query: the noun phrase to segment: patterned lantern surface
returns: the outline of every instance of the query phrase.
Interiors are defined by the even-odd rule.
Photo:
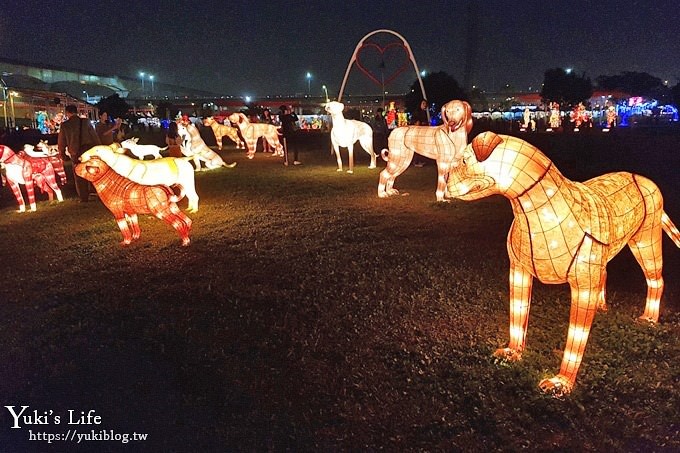
[[[141,232],[138,222],[137,214],[150,214],[166,222],[178,232],[182,240],[183,247],[190,244],[189,234],[192,222],[178,207],[176,203],[179,199],[167,186],[159,185],[145,185],[139,184],[118,174],[99,158],[94,156],[76,166],[76,174],[92,182],[101,200],[114,216],[123,236],[123,244],[127,245],[140,237]]]
[[[197,171],[202,169],[201,163],[203,163],[206,169],[216,169],[222,167],[232,168],[236,166],[236,162],[228,164],[224,162],[220,155],[207,146],[201,137],[199,132],[195,125],[187,118],[182,120],[178,123],[178,134],[182,139],[181,150],[184,155],[193,159]]]
[[[142,185],[149,185],[180,186],[188,201],[188,212],[198,211],[199,198],[195,188],[194,167],[184,158],[177,158],[169,157],[151,160],[142,160],[131,158],[124,154],[114,151],[112,147],[102,145],[98,145],[85,152],[80,158],[81,162],[85,162],[91,158],[96,157],[102,160],[117,173],[125,178]]]
[[[284,157],[284,152],[283,147],[279,141],[277,128],[274,125],[266,123],[251,123],[243,113],[238,112],[229,115],[228,120],[232,123],[236,124],[242,135],[246,143],[247,153],[247,158],[252,159],[256,151],[258,139],[261,137],[266,140],[270,147],[274,149],[274,156]]]
[[[664,211],[661,193],[653,182],[642,176],[625,172],[609,173],[582,183],[567,180],[549,159],[535,147],[520,139],[488,132],[478,135],[465,149],[462,164],[452,171],[448,183],[449,196],[466,200],[474,200],[499,193],[511,201],[514,217],[507,244],[510,261],[510,341],[508,347],[496,351],[497,356],[510,360],[519,360],[525,345],[533,278],[549,284],[569,283],[571,290],[571,307],[568,334],[559,374],[539,383],[544,391],[558,395],[569,393],[573,387],[583,355],[596,309],[605,309],[606,264],[627,244],[642,269],[648,286],[645,310],[640,319],[658,322],[660,300],[664,285],[662,277],[662,231],[666,232],[680,248],[680,234]]]
[[[398,190],[393,187],[396,178],[408,168],[415,153],[436,160],[438,173],[436,196],[437,201],[445,201],[446,180],[451,169],[457,165],[467,144],[467,137],[473,125],[471,106],[466,101],[452,100],[442,106],[441,113],[443,124],[439,126],[414,126],[400,127],[392,131],[389,136],[387,154],[382,153],[383,159],[388,161],[386,167],[380,174],[378,189],[378,197],[384,198],[399,194]]]
[[[29,205],[31,211],[36,211],[37,207],[36,203],[34,187],[37,186],[44,192],[48,193],[50,200],[54,199],[52,195],[56,193],[58,201],[63,201],[63,196],[56,181],[55,169],[51,161],[51,157],[32,157],[24,153],[17,154],[10,148],[4,145],[0,145],[0,164],[4,165],[7,176],[7,181],[11,188],[19,205],[19,212],[26,212],[26,207],[25,202],[19,185],[24,185],[27,193]],[[57,158],[61,165],[60,169],[63,173],[63,163]]]
[[[339,148],[343,147],[348,149],[349,161],[349,168],[347,173],[353,173],[354,162],[353,155],[353,150],[354,144],[358,141],[363,149],[370,155],[371,161],[368,168],[372,169],[376,167],[376,160],[377,156],[374,151],[373,144],[373,131],[369,124],[362,121],[345,119],[343,114],[344,104],[336,101],[331,101],[326,104],[325,109],[331,116],[332,122],[331,141],[336,157],[338,167],[337,171],[342,172],[342,161]]]

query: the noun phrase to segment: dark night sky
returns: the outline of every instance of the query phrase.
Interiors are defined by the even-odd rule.
[[[337,94],[352,52],[365,33],[384,28],[393,30],[407,38],[420,68],[430,72],[445,71],[463,83],[470,15],[467,1],[351,1],[281,1],[263,0],[222,2],[174,1],[61,1],[9,0],[0,15],[0,56],[35,63],[62,66],[106,74],[134,77],[140,71],[155,74],[155,80],[232,95],[268,95],[302,93],[322,94],[321,85],[325,83],[332,98]],[[646,72],[674,85],[680,81],[680,8],[675,0],[609,1],[515,1],[491,0],[476,2],[474,84],[489,91],[506,85],[523,90],[539,87],[546,69],[557,67],[570,68],[593,79],[626,71]],[[354,68],[345,92],[380,93],[381,87],[371,84]],[[385,88],[392,92],[404,92],[415,78],[412,70]],[[387,59],[385,71],[394,71],[402,62],[399,58]],[[366,65],[377,64],[368,50],[365,54]],[[308,71],[313,75],[309,85],[304,76]]]

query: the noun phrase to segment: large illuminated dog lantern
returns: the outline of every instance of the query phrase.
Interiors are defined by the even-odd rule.
[[[338,167],[337,171],[342,173],[343,169],[342,159],[339,148],[343,147],[348,149],[349,161],[349,168],[346,173],[353,173],[354,162],[353,151],[354,144],[358,141],[363,149],[370,155],[371,161],[368,168],[372,169],[376,167],[376,160],[377,156],[374,151],[373,144],[373,129],[366,123],[361,121],[345,119],[343,114],[344,104],[336,101],[331,101],[326,104],[325,109],[330,115],[332,120],[331,139],[332,146],[335,153]]]
[[[141,160],[132,158],[114,151],[110,146],[98,145],[85,152],[80,158],[81,162],[85,162],[91,158],[97,157],[104,161],[115,172],[126,178],[143,185],[162,185],[170,187],[178,185],[185,194],[188,201],[188,212],[198,211],[199,198],[195,188],[194,169],[189,161],[190,158],[177,158],[169,157],[151,160]]]
[[[640,318],[652,322],[658,322],[660,300],[664,286],[662,275],[662,239],[664,230],[680,248],[680,233],[663,210],[663,201],[659,188],[650,180],[639,175],[622,172],[605,174],[582,183],[567,180],[549,159],[535,147],[518,138],[487,132],[478,136],[465,148],[461,164],[451,172],[448,183],[449,196],[465,200],[474,200],[497,194],[509,198],[515,218],[510,230],[507,243],[510,265],[510,339],[508,347],[496,351],[495,356],[512,361],[520,359],[525,346],[533,277],[547,284],[569,283],[571,290],[571,312],[566,344],[559,374],[539,383],[543,391],[557,395],[569,393],[574,385],[596,310],[605,308],[606,264],[627,244],[642,268],[648,286],[645,310]]]
[[[178,124],[178,134],[182,139],[181,148],[182,154],[193,159],[197,172],[202,169],[201,163],[202,161],[207,169],[214,169],[222,167],[233,168],[237,163],[227,164],[218,154],[207,146],[201,137],[197,127],[190,123]]]
[[[437,163],[438,175],[436,194],[436,201],[444,202],[447,178],[450,171],[458,162],[467,143],[467,136],[473,125],[470,106],[466,101],[453,100],[443,105],[441,111],[443,124],[439,126],[409,126],[396,128],[391,133],[388,139],[388,150],[382,150],[381,155],[387,162],[386,168],[381,172],[378,187],[378,197],[383,198],[399,194],[398,190],[393,187],[396,178],[408,168],[415,153],[434,159]]]
[[[29,205],[31,211],[36,211],[35,186],[38,186],[42,191],[47,193],[51,201],[53,197],[55,193],[59,202],[63,201],[63,196],[56,181],[56,177],[54,169],[48,157],[31,157],[27,155],[23,156],[17,154],[10,148],[4,145],[0,145],[0,164],[4,164],[6,171],[6,178],[8,183],[14,194],[19,206],[19,212],[26,212],[26,206],[21,190],[20,185],[24,185],[27,193]]]
[[[247,158],[252,159],[256,151],[257,141],[261,136],[274,150],[274,156],[279,156],[283,157],[283,147],[279,141],[277,128],[273,125],[268,123],[251,123],[245,115],[240,113],[233,113],[228,116],[228,120],[232,123],[237,125],[246,143],[247,151]]]
[[[127,245],[140,237],[141,232],[138,221],[138,214],[150,214],[166,222],[178,232],[182,240],[182,245],[187,246],[190,242],[189,234],[192,222],[178,207],[176,203],[182,197],[174,194],[171,189],[163,185],[142,185],[123,177],[113,170],[102,160],[97,157],[93,157],[77,165],[75,169],[77,175],[92,182],[101,200],[114,216],[123,236],[123,244]]]
[[[245,145],[240,138],[238,134],[238,129],[225,124],[221,124],[216,121],[213,116],[204,118],[203,125],[211,128],[215,136],[217,145],[219,150],[222,150],[223,146],[223,137],[227,137],[235,143],[237,148],[245,148]]]

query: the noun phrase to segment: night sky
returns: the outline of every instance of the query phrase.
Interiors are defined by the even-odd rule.
[[[308,93],[321,96],[324,83],[331,97],[336,96],[352,53],[365,34],[380,29],[391,29],[404,36],[410,45],[419,68],[428,72],[445,71],[463,84],[469,37],[475,35],[471,83],[485,90],[499,89],[507,84],[518,90],[538,89],[546,69],[557,67],[570,68],[593,79],[600,75],[614,75],[624,71],[646,72],[673,85],[680,81],[680,8],[676,0],[607,1],[477,1],[472,14],[466,1],[278,1],[274,0],[217,2],[181,1],[65,1],[5,0],[0,17],[0,56],[34,63],[61,66],[110,75],[134,77],[141,71],[154,74],[156,83],[165,82],[234,96],[257,96]],[[345,93],[377,94],[383,90],[354,69]],[[404,61],[399,48],[386,52],[384,76],[390,77]],[[391,92],[405,92],[415,78],[412,69],[384,88]],[[374,48],[365,50],[362,61],[379,79],[378,54]],[[376,36],[380,47],[388,42]]]

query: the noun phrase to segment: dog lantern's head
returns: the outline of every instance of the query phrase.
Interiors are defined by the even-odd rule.
[[[442,106],[441,113],[442,121],[447,128],[447,132],[454,132],[461,127],[465,127],[465,131],[469,134],[473,126],[472,111],[470,104],[464,101],[456,100],[452,100]]]
[[[336,101],[331,101],[326,104],[325,109],[329,114],[337,114],[343,111],[344,109],[344,104],[341,103]]]
[[[107,164],[97,156],[93,156],[86,161],[80,163],[76,165],[75,169],[75,173],[79,176],[87,180],[92,182],[96,181],[102,177],[106,172],[109,168]]]
[[[463,156],[458,166],[451,171],[448,182],[448,197],[466,200],[475,200],[496,194],[502,194],[512,183],[513,174],[511,165],[503,165],[503,162],[509,158],[513,161],[516,153],[504,153],[505,148],[503,139],[492,132],[487,132],[476,136],[463,152]]]

